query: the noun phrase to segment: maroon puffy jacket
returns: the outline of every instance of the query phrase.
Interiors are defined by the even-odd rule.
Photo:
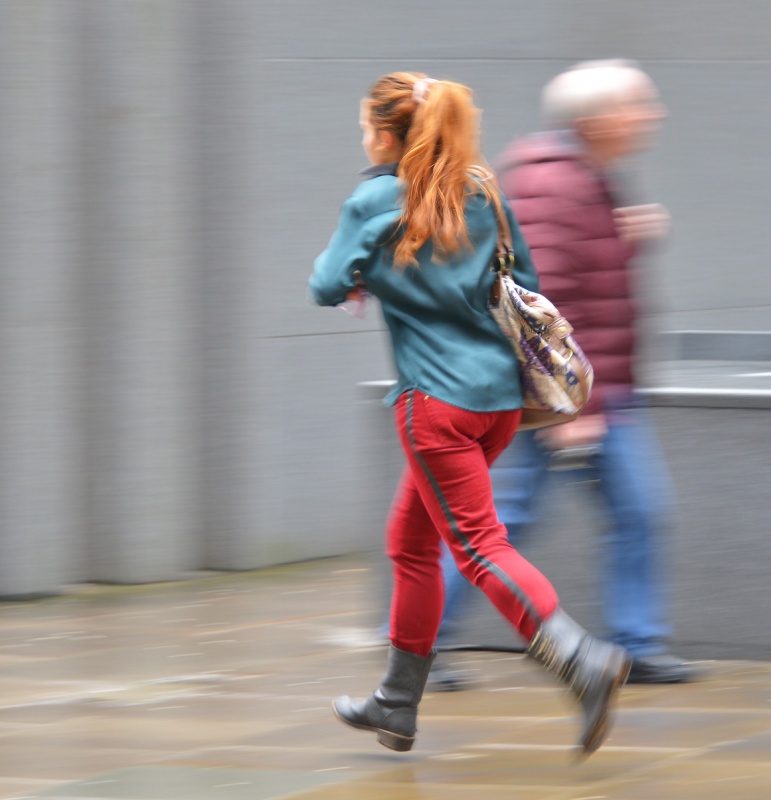
[[[585,413],[596,413],[616,396],[627,397],[632,388],[636,309],[633,301],[630,263],[636,248],[618,237],[613,217],[614,201],[604,180],[585,165],[576,147],[556,133],[535,135],[514,143],[496,164],[502,190],[509,200],[530,249],[540,282],[540,290],[560,311],[573,326],[575,337],[594,367],[594,389]]]

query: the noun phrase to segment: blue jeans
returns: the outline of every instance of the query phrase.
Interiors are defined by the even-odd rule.
[[[607,523],[599,575],[603,613],[608,637],[638,656],[649,655],[667,649],[664,643],[670,632],[665,617],[663,569],[668,559],[662,557],[660,535],[672,507],[670,482],[648,416],[643,408],[613,410],[606,415],[608,429],[600,450],[581,471],[583,477],[596,481]],[[549,484],[563,476],[577,477],[574,471],[560,473],[549,471],[549,453],[536,442],[534,431],[522,431],[491,469],[495,502],[499,518],[507,527],[510,541],[515,545],[536,521],[538,504]],[[445,588],[445,607],[437,644],[450,635],[459,622],[470,586],[458,571],[450,554],[446,549],[441,560]]]

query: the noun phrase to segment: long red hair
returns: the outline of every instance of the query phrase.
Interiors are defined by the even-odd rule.
[[[430,240],[439,259],[455,254],[469,245],[464,212],[467,195],[471,192],[482,192],[497,208],[501,203],[493,173],[485,165],[479,149],[478,109],[474,106],[470,89],[462,84],[449,81],[430,81],[420,73],[398,72],[381,77],[372,87],[368,95],[370,118],[373,127],[391,132],[404,147],[397,174],[404,184],[404,198],[399,230],[401,235],[395,245],[394,262],[399,268],[417,264],[416,252]]]

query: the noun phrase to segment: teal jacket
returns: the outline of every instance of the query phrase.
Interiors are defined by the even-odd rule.
[[[309,294],[318,304],[334,306],[343,302],[360,274],[369,293],[378,298],[390,333],[398,381],[385,400],[391,405],[401,393],[413,388],[452,405],[480,413],[516,409],[522,406],[518,369],[513,350],[487,309],[487,300],[496,274],[489,268],[496,250],[497,226],[495,212],[481,193],[469,195],[465,215],[472,248],[443,263],[434,262],[430,242],[417,253],[418,267],[394,267],[392,241],[400,213],[401,201],[400,184],[394,173],[396,164],[365,171],[369,174],[344,204],[338,226],[325,251],[317,258],[309,283]],[[514,280],[527,288],[537,289],[537,277],[526,245],[505,200],[504,205],[512,229],[515,258]]]

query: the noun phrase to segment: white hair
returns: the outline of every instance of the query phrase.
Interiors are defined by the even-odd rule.
[[[577,119],[599,115],[610,110],[628,94],[642,79],[648,80],[647,76],[634,61],[621,59],[602,60],[582,62],[559,74],[546,85],[541,96],[541,105],[544,118],[552,124],[572,125]]]

